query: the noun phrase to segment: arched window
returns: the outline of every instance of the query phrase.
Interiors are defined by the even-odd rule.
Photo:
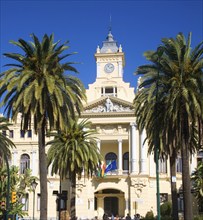
[[[105,158],[106,162],[106,166],[107,165],[112,162],[112,161],[117,160],[117,155],[115,153],[111,152],[107,154],[106,154]]]
[[[127,152],[123,154],[123,170],[129,170],[129,152]]]
[[[28,154],[23,154],[21,155],[20,164],[20,173],[23,174],[24,174],[26,169],[30,169],[30,158]]]

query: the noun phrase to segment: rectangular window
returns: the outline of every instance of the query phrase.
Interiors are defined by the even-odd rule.
[[[2,133],[2,135],[6,136],[6,130],[3,130]]]
[[[162,173],[167,173],[167,160],[159,160],[159,172]]]
[[[112,96],[117,97],[117,87],[102,87],[101,90],[101,96]]]
[[[13,130],[9,130],[9,138],[14,138],[14,131]]]
[[[160,202],[163,203],[167,202],[168,200],[168,194],[166,193],[160,193]]]
[[[27,137],[30,138],[32,137],[32,130],[28,130],[28,132]]]
[[[39,194],[37,194],[37,211],[40,211],[40,199],[41,195]]]
[[[179,155],[176,160],[176,171],[180,173],[182,173],[182,159]]]
[[[28,211],[29,204],[29,200],[28,197],[29,199],[27,192],[22,199],[21,202],[23,205],[22,210],[24,211]]]
[[[20,138],[24,138],[25,136],[25,131],[24,130],[20,130]]]

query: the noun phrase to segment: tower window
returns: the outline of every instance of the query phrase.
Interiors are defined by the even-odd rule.
[[[102,87],[101,90],[101,96],[112,96],[117,97],[117,87]]]

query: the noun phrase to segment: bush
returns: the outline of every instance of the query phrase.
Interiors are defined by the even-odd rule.
[[[171,216],[161,216],[161,220],[173,220]]]
[[[148,211],[145,216],[144,220],[155,220],[155,219],[153,211]]]
[[[197,216],[196,217],[195,215],[194,220],[203,220],[203,215],[199,215]]]
[[[160,207],[160,213],[162,217],[166,217],[171,216],[172,206],[171,202],[167,202],[163,203]]]

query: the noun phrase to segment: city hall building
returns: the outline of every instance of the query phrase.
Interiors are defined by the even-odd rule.
[[[140,133],[137,128],[135,121],[135,117],[133,105],[133,101],[135,94],[135,88],[131,87],[128,82],[124,82],[123,78],[125,62],[125,55],[120,44],[119,46],[110,31],[102,45],[97,47],[95,55],[96,67],[96,78],[94,83],[90,84],[86,91],[87,97],[87,103],[84,108],[81,118],[88,118],[92,123],[93,127],[97,132],[97,144],[106,165],[116,160],[116,169],[111,170],[103,177],[96,175],[89,179],[83,178],[77,181],[76,192],[76,214],[79,219],[92,219],[96,217],[101,220],[104,213],[118,215],[121,217],[126,216],[128,212],[132,217],[137,213],[143,216],[149,211],[153,211],[156,216],[156,173],[154,159],[154,155],[148,155],[148,147],[145,141],[145,132]],[[20,115],[17,123],[12,126],[9,132],[10,137],[16,145],[16,149],[12,149],[12,156],[11,165],[19,166],[20,173],[23,173],[26,168],[32,168],[32,175],[39,176],[38,157],[38,141],[37,137],[31,129],[25,135],[20,129]],[[49,169],[48,176],[48,218],[54,220],[58,216],[56,200],[59,189],[59,176],[51,176]],[[159,161],[160,195],[160,199],[161,203],[171,199],[169,161]],[[22,201],[24,205],[23,209],[27,211],[30,218],[33,214],[33,193],[28,193],[26,197]],[[177,158],[177,190],[181,189],[182,175],[181,157]],[[35,217],[39,218],[40,191],[38,183],[35,195],[35,202],[34,209]],[[69,180],[62,182],[62,191],[67,192],[67,199],[64,203],[66,207],[70,205]],[[191,160],[191,172],[197,166],[197,159],[193,157]],[[179,200],[180,211],[182,206],[180,195]]]

